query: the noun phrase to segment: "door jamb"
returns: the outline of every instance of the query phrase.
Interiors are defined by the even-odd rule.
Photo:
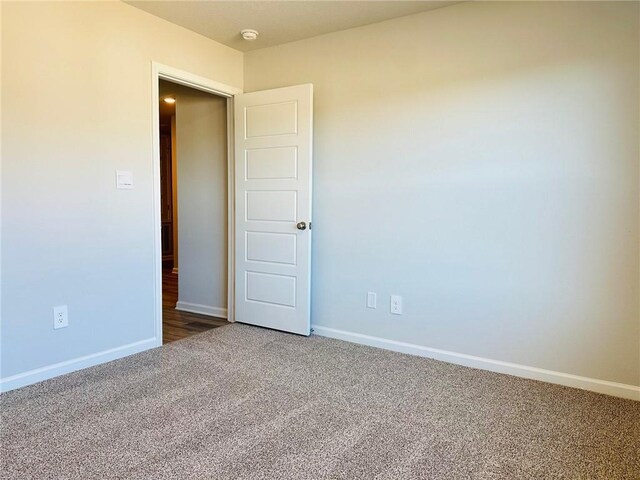
[[[153,209],[154,255],[154,314],[156,346],[162,346],[162,260],[161,237],[161,205],[159,127],[159,79],[168,80],[175,83],[227,98],[227,151],[228,195],[227,203],[228,217],[228,246],[227,250],[228,264],[227,321],[235,322],[235,264],[233,260],[235,256],[235,206],[234,129],[233,96],[242,93],[241,89],[212,80],[156,62],[152,62],[152,89],[152,127]]]

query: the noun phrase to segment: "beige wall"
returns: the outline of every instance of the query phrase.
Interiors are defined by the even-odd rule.
[[[315,325],[626,384],[640,385],[639,240],[639,3],[539,2],[471,2],[245,54],[245,91],[312,82],[315,92],[314,222],[312,320]],[[404,296],[404,316],[389,315],[389,294]],[[365,309],[367,290],[379,293],[379,309]]]
[[[2,2],[2,327],[2,378],[19,375],[31,370],[106,351],[112,355],[150,346],[143,341],[154,338],[154,260],[153,244],[155,224],[153,217],[152,110],[151,85],[151,61],[156,61],[240,88],[243,81],[242,54],[120,2]],[[52,306],[68,304],[70,325],[66,329],[52,330]],[[136,187],[132,190],[115,190],[115,169],[132,170]]]

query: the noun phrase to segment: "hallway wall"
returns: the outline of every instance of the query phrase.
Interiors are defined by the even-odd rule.
[[[176,130],[178,219],[179,287],[179,298],[177,308],[226,318],[227,300],[227,245],[228,241],[227,218],[228,193],[227,164],[227,118],[226,99],[186,87],[171,84],[176,95]]]

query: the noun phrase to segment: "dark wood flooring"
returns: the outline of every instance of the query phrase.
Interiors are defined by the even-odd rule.
[[[173,274],[170,268],[163,271],[163,343],[167,343],[187,337],[210,329],[230,324],[225,319],[175,310],[175,306],[178,299],[178,274]]]

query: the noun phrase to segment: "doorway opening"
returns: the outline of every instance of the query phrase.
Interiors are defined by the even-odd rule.
[[[222,98],[226,102],[227,124],[226,130],[228,135],[226,139],[227,159],[227,176],[226,183],[228,195],[227,200],[227,276],[226,321],[235,322],[235,265],[233,261],[235,253],[235,206],[233,200],[235,192],[233,167],[234,161],[233,125],[234,95],[242,93],[240,89],[156,62],[152,62],[151,82],[152,98],[151,106],[153,154],[153,213],[154,263],[154,304],[155,344],[160,347],[163,343],[163,312],[165,308],[163,304],[163,280],[162,217],[160,143],[160,81],[165,80],[179,86],[184,86]],[[175,306],[179,307],[180,295],[180,233],[173,247],[174,256],[170,274],[173,275],[173,267],[177,267],[177,276],[168,277],[165,299],[169,305],[167,316],[175,313],[176,308],[171,306],[171,293],[175,298]],[[186,312],[188,308],[193,310],[197,307],[182,304],[180,312]],[[176,223],[179,228],[179,205],[175,205],[174,210],[177,214]],[[176,152],[176,166],[178,166],[180,152]],[[211,318],[211,311],[206,311],[203,316]],[[203,315],[202,311],[197,312],[187,312]],[[178,180],[179,168],[174,178]],[[179,138],[173,143],[178,146]],[[180,192],[176,190],[179,202]],[[173,293],[171,289],[171,282],[173,282]],[[178,129],[176,124],[176,134]],[[171,264],[167,262],[167,267]]]
[[[227,265],[226,278],[226,308],[190,297],[184,298],[187,273],[186,254],[195,257],[197,263],[209,263],[206,256],[212,249],[211,236],[197,255],[193,253],[198,249],[184,243],[199,237],[193,233],[202,225],[196,222],[193,230],[184,228],[185,215],[196,215],[219,204],[203,195],[216,191],[207,175],[194,175],[193,187],[183,187],[180,131],[195,132],[200,124],[191,122],[181,131],[180,96],[175,97],[176,109],[177,218],[171,221],[177,224],[178,233],[171,275],[177,263],[177,299],[174,310],[245,323],[308,336],[311,332],[311,220],[313,136],[313,84],[307,84],[246,93],[239,89],[152,61],[152,111],[154,186],[153,190],[155,267],[154,272],[156,345],[162,345],[163,333],[162,218],[159,102],[164,100],[160,94],[160,81],[165,80],[174,84],[171,89],[186,87],[210,98],[218,98],[224,105],[226,121],[226,157],[226,184],[220,184],[218,194],[226,187],[226,243],[225,248]],[[208,294],[216,292],[211,277],[190,282],[196,292]],[[186,206],[180,195],[185,191],[196,200]],[[211,132],[205,132],[200,136],[208,138]]]
[[[160,201],[160,229],[162,260],[162,343],[176,341],[213,328],[227,325],[228,273],[228,164],[227,98],[168,81],[160,79],[158,85],[158,110]]]

